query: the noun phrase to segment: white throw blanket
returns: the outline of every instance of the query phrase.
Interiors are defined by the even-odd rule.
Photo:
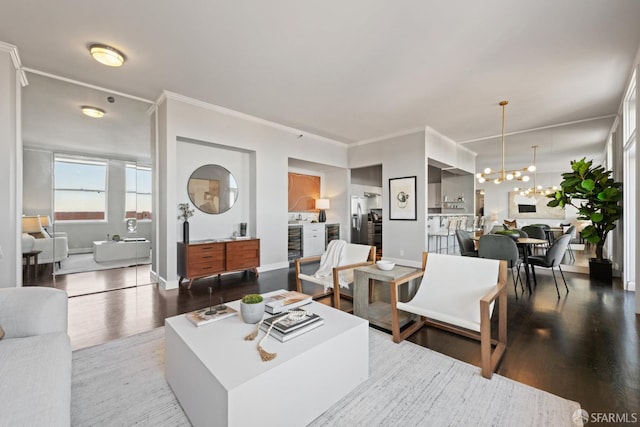
[[[320,266],[314,276],[323,282],[326,290],[327,287],[333,287],[332,269],[343,264],[345,256],[346,241],[342,240],[333,240],[329,242],[327,249],[320,259]],[[340,271],[339,278],[339,283],[341,287],[348,287],[349,281],[345,274]]]

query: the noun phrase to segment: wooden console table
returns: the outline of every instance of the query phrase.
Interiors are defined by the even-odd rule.
[[[258,267],[260,263],[260,239],[233,240],[229,239],[195,241],[188,243],[178,242],[178,273],[180,277],[179,286],[185,279],[189,280],[186,288],[190,289],[193,282],[196,279],[234,271],[251,270],[258,276]]]

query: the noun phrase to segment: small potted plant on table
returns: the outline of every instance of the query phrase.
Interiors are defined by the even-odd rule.
[[[252,324],[258,323],[262,318],[264,314],[265,307],[264,300],[262,296],[258,294],[248,294],[243,297],[241,301],[241,314],[244,322]]]

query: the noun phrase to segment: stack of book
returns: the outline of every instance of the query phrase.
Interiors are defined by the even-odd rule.
[[[278,294],[265,298],[265,311],[270,314],[276,314],[299,307],[303,305],[311,303],[312,297],[308,295],[294,291],[280,290]]]
[[[282,342],[284,342],[301,335],[318,327],[324,323],[321,317],[314,313],[304,312],[304,315],[291,318],[277,322],[275,322],[290,313],[284,313],[265,319],[260,326],[260,329],[265,332],[273,325],[273,327],[269,335]]]

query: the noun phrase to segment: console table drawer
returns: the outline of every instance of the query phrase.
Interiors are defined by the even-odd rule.
[[[230,271],[250,268],[259,265],[260,255],[260,247],[259,240],[252,240],[250,241],[244,241],[228,242],[226,252],[226,269]]]

